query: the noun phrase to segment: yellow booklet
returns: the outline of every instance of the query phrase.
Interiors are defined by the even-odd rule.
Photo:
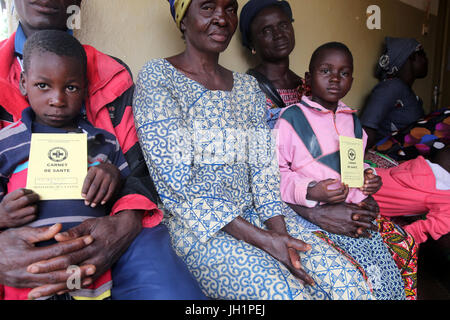
[[[52,134],[32,133],[26,189],[30,189],[39,194],[41,200],[68,200],[83,199],[81,196],[82,188],[87,172],[87,135],[83,133]]]
[[[341,181],[349,186],[349,187],[358,188],[362,187],[364,183],[364,153],[363,140],[355,138],[340,136],[340,149],[341,171]]]

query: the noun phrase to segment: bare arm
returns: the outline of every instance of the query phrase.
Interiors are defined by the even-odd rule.
[[[369,207],[365,202],[358,206],[356,205],[341,203],[343,204],[325,205],[312,208],[308,208],[298,205],[288,204],[296,213],[325,230],[332,233],[344,235],[352,237],[360,237],[358,236],[370,237],[370,234],[366,230],[368,229],[376,231],[377,227],[371,222],[377,218],[378,214],[375,208]]]
[[[222,229],[237,239],[244,241],[266,252],[286,266],[291,272],[295,276],[303,283],[314,285],[313,279],[302,269],[299,256],[297,250],[305,252],[311,249],[311,246],[301,241],[290,236],[287,232],[285,222],[283,216],[277,216],[268,220],[266,223],[268,230],[264,230],[257,227],[240,217],[236,218]]]
[[[368,136],[367,145],[367,149],[369,149],[373,147],[377,142],[376,140],[377,132],[375,129],[367,127],[364,127],[364,129]]]

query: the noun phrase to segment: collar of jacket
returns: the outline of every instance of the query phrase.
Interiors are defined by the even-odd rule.
[[[322,113],[331,113],[333,112],[320,105],[320,104],[313,101],[307,97],[303,95],[301,102],[301,104],[309,108],[314,111]],[[337,109],[335,113],[347,113],[352,114],[357,112],[357,110],[352,109],[346,105],[341,101],[339,101]]]

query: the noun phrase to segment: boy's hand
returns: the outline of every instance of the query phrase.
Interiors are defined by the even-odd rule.
[[[365,195],[372,195],[376,193],[381,188],[382,184],[382,180],[380,176],[375,175],[373,169],[368,168],[364,172],[364,186],[360,189],[363,193]]]
[[[338,180],[329,179],[318,182],[314,187],[309,187],[307,193],[307,199],[326,203],[335,204],[345,202],[349,192],[349,186],[342,183],[338,189],[328,189],[328,186],[341,182]]]
[[[21,188],[7,194],[0,203],[0,229],[9,228],[17,228],[25,225],[36,219],[37,211],[37,203],[39,200],[39,196],[34,192],[30,190]]]
[[[101,164],[90,168],[84,182],[82,189],[82,195],[85,200],[85,204],[95,208],[98,204],[105,205],[112,197],[121,184],[120,172],[117,167],[109,163],[101,163]]]

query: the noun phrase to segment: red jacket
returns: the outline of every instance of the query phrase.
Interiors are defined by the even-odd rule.
[[[429,165],[423,157],[420,156],[416,159],[407,161],[396,167],[388,169],[383,169],[377,168],[377,174],[382,177],[383,186],[374,196],[380,207],[380,213],[388,217],[426,214],[426,219],[417,221],[405,227],[405,230],[409,232],[419,244],[427,240],[428,235],[437,240],[442,236],[450,232],[450,190],[440,190],[436,189],[436,179]]]
[[[96,127],[106,130],[116,136],[123,151],[132,173],[125,183],[122,191],[121,198],[114,206],[111,213],[112,215],[127,209],[145,210],[147,214],[143,220],[143,227],[152,227],[158,225],[162,219],[162,213],[157,207],[157,194],[155,190],[140,149],[135,128],[131,104],[134,90],[132,77],[126,66],[122,62],[100,52],[91,46],[85,45],[88,62],[87,73],[89,86],[88,91],[88,96],[85,102],[87,112],[87,119]],[[15,55],[15,33],[10,38],[0,43],[0,129],[6,124],[19,120],[22,112],[29,104],[25,97],[20,93],[19,86],[21,67]]]

